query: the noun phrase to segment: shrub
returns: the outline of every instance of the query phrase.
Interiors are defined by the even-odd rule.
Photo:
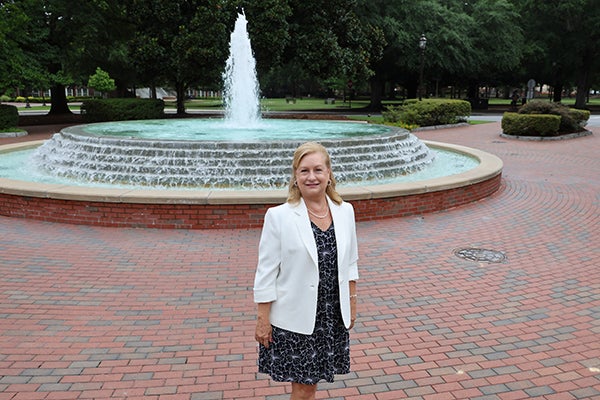
[[[44,97],[46,98],[34,96],[30,96],[26,98],[32,103],[43,103],[44,101],[48,103],[51,100],[50,97]]]
[[[429,99],[420,101],[416,100],[408,100],[400,107],[391,108],[383,114],[385,121],[394,122],[400,122],[411,125],[428,126],[452,124],[465,121],[471,112],[471,107],[469,102],[461,100]]]
[[[524,114],[509,112],[503,114],[503,116],[501,124],[503,132],[508,135],[523,136],[554,136],[558,135],[561,120],[560,116],[548,114]]]
[[[415,98],[413,99],[407,99],[403,101],[403,105],[407,105],[415,103],[417,103],[419,100]]]
[[[0,97],[0,102],[9,102],[11,99],[11,97],[7,95],[3,95],[1,96]]]
[[[568,107],[559,103],[545,101],[535,100],[524,104],[519,111],[520,114],[545,114],[556,115],[560,117],[560,123],[559,132],[566,133],[579,132],[582,128],[582,118],[584,118],[585,114],[581,114],[576,111],[574,112]]]
[[[90,99],[83,102],[81,106],[81,111],[84,121],[91,122],[149,119],[156,119],[164,117],[164,103],[162,100],[150,99]]]
[[[24,102],[26,101],[25,97],[21,96],[17,96],[15,99],[16,102]]]
[[[579,129],[582,129],[586,126],[591,114],[589,110],[571,109],[570,108],[569,113],[571,117],[577,125],[578,125]]]
[[[387,110],[383,111],[382,114],[384,121],[384,122],[391,123],[397,123],[401,122],[401,115],[403,108],[402,106],[392,106],[387,108]]]
[[[18,111],[16,106],[0,104],[0,130],[4,130],[17,127],[18,125],[19,116]]]

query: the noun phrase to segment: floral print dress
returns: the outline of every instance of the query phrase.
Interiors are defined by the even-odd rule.
[[[259,372],[269,374],[273,380],[280,382],[292,382],[304,384],[316,384],[321,380],[333,383],[335,374],[345,374],[350,372],[349,334],[343,323],[340,309],[337,258],[337,248],[333,223],[325,232],[311,223],[318,250],[319,278],[318,300],[315,327],[313,334],[305,335],[289,331],[273,326],[273,340],[268,349],[259,344]]]

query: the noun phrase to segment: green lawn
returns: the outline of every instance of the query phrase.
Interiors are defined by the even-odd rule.
[[[341,99],[336,99],[334,104],[327,104],[324,98],[299,98],[295,99],[295,103],[291,101],[289,102],[284,98],[269,98],[261,100],[261,109],[264,111],[298,111],[321,110],[325,111],[340,110],[350,110],[350,105],[348,102],[344,103]],[[219,99],[211,100],[194,99],[186,102],[186,109],[222,109],[222,104]],[[367,99],[359,101],[354,100],[351,105],[353,109],[365,108],[369,103]],[[175,108],[175,102],[166,102],[166,107],[171,108]]]
[[[261,100],[261,107],[263,111],[276,111],[280,112],[291,111],[331,111],[358,110],[363,109],[368,106],[370,100],[366,99],[353,100],[350,102],[345,102],[340,99],[336,99],[334,104],[328,104],[323,98],[297,98],[295,102],[289,102],[284,98],[270,98]],[[193,110],[222,110],[222,101],[219,99],[195,99],[186,101],[186,109]],[[37,110],[42,111],[51,109],[49,105],[45,106],[34,104],[29,108],[25,108],[25,104],[17,108],[21,111],[30,110]],[[510,105],[510,99],[501,99],[493,98],[488,100],[490,105]],[[574,98],[564,98],[563,103],[567,105],[572,105],[576,102]],[[600,98],[592,98],[588,104],[600,106]],[[174,101],[167,101],[165,104],[167,109],[174,109],[176,105]],[[69,105],[72,110],[79,110],[79,103]],[[397,104],[401,101],[384,101],[384,104]],[[539,98],[535,100],[550,101],[546,98]]]
[[[511,101],[510,99],[490,98],[488,103],[491,105],[510,105]],[[563,98],[561,103],[567,105],[571,105],[571,106],[575,104],[575,98]],[[600,98],[591,98],[587,104],[592,105],[600,105]],[[546,97],[540,97],[533,100],[540,101],[550,101],[550,99]]]
[[[350,104],[339,99],[336,99],[334,104],[326,104],[325,99],[317,98],[298,98],[295,103],[288,102],[283,98],[275,98],[271,99],[262,99],[260,108],[264,111],[299,111],[320,110],[324,111],[343,110],[350,110]],[[217,111],[222,109],[222,101],[219,99],[193,99],[185,102],[186,109],[193,110],[213,110]],[[32,104],[30,108],[26,108],[24,102],[22,106],[18,106],[19,111],[34,110],[40,111],[49,110],[50,106],[44,106]],[[351,105],[353,109],[358,109],[366,107],[370,102],[367,100],[353,100]],[[168,109],[176,109],[176,101],[166,101],[164,106]],[[79,103],[68,105],[73,110],[79,110]]]

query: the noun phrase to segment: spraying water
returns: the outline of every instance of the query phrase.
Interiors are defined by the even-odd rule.
[[[225,119],[229,125],[244,127],[259,125],[260,119],[259,86],[256,74],[255,62],[247,29],[247,21],[243,11],[238,16],[234,29],[230,37],[230,53],[223,76],[224,80],[224,93]]]

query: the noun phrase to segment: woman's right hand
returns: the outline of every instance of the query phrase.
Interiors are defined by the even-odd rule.
[[[255,340],[266,348],[268,348],[270,343],[272,342],[272,327],[269,320],[259,316],[257,320],[255,335]]]

